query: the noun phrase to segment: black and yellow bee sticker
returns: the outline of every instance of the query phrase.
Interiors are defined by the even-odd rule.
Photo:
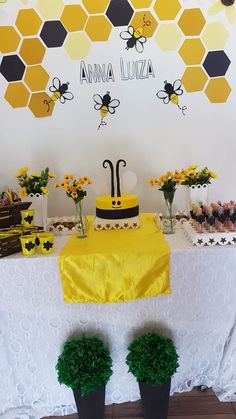
[[[127,30],[128,31],[123,31],[120,33],[120,37],[124,40],[126,40],[126,49],[128,50],[135,47],[136,51],[140,53],[142,53],[144,49],[144,43],[146,43],[147,39],[143,34],[145,26],[150,26],[151,23],[150,20],[145,21],[145,14],[143,17],[143,25],[140,26],[136,28],[132,27],[134,26],[129,26]]]
[[[99,110],[101,115],[101,121],[98,127],[98,131],[102,125],[103,126],[107,125],[107,124],[104,120],[108,114],[108,113],[113,114],[115,113],[116,108],[120,105],[120,101],[117,99],[112,99],[108,90],[104,96],[97,94],[96,93],[93,97],[94,103],[95,101],[94,108],[95,110]]]
[[[54,77],[52,81],[52,85],[49,87],[49,91],[53,93],[52,94],[50,100],[44,100],[44,102],[48,107],[47,112],[49,112],[50,108],[50,103],[52,103],[58,100],[61,104],[65,104],[65,102],[73,99],[74,95],[70,92],[68,91],[69,83],[70,82],[62,83],[58,77]]]
[[[166,81],[164,83],[164,90],[159,90],[156,94],[156,96],[160,99],[162,99],[164,104],[172,103],[178,106],[184,116],[187,108],[186,106],[182,106],[182,108],[179,104],[179,98],[177,98],[183,94],[182,83],[181,79],[176,79],[173,84],[170,83]]]

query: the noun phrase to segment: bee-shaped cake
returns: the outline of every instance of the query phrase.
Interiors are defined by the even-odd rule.
[[[113,165],[111,161],[106,159],[103,163],[103,167],[106,168],[110,165],[111,175],[111,195],[104,195],[96,197],[96,215],[94,225],[95,230],[123,229],[136,228],[140,227],[138,196],[131,194],[121,194],[120,190],[120,186],[119,167],[121,162],[125,168],[126,162],[120,158],[117,162],[116,167],[117,192],[115,195],[114,178],[114,169]]]

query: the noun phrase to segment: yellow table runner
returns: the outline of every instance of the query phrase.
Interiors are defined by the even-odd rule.
[[[170,293],[169,276],[169,260],[170,250],[162,232],[157,229],[154,214],[146,213],[140,215],[141,221],[141,227],[137,229],[121,230],[97,231],[93,230],[93,216],[88,216],[89,226],[88,237],[83,239],[71,236],[59,255],[59,268],[63,287],[64,301],[70,303],[86,302],[91,303],[108,303],[121,302]]]

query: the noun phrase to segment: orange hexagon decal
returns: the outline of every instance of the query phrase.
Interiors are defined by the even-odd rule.
[[[84,27],[88,16],[80,5],[72,4],[74,5],[67,5],[65,6],[62,14],[60,20],[63,24],[65,28],[68,32],[81,31]]]
[[[50,103],[50,107],[49,108],[45,102],[50,102],[51,100],[50,96],[46,93],[45,92],[41,92],[39,93],[33,93],[32,95],[28,106],[32,113],[37,117],[44,117],[51,116],[55,105],[54,101]]]
[[[109,38],[112,27],[111,23],[108,20],[105,16],[99,16],[90,16],[86,25],[85,30],[85,31],[89,37],[92,41],[107,41]]]
[[[9,83],[4,98],[8,101],[10,105],[14,108],[26,107],[27,106],[30,95],[30,93],[22,82],[15,82],[13,83]]]
[[[181,8],[181,6],[178,0],[156,0],[156,1],[153,7],[157,15],[160,20],[174,20],[176,16]]]
[[[134,14],[132,19],[129,25],[133,27],[134,29],[140,33],[140,36],[149,37],[153,36],[154,33],[158,24],[156,20],[151,13],[151,12],[147,11],[143,11],[141,12],[137,12]]]
[[[24,80],[27,85],[30,89],[32,91],[41,91],[45,89],[47,85],[49,79],[49,75],[48,74],[41,65],[37,65],[35,66],[31,66],[27,67],[24,78]]]
[[[188,9],[184,10],[178,22],[178,24],[181,29],[185,35],[192,36],[200,35],[204,26],[206,22],[201,10],[198,8],[190,8],[192,9]]]
[[[26,36],[35,35],[37,34],[41,26],[42,22],[42,21],[34,9],[24,9],[19,11],[17,16],[16,23],[17,28],[18,28],[22,35]]]
[[[189,92],[194,92],[201,91],[203,90],[208,78],[206,74],[200,66],[199,67],[195,66],[197,67],[187,67],[182,77],[182,82],[186,91]]]
[[[0,52],[2,53],[15,52],[17,49],[20,42],[20,36],[12,26],[0,26]]]
[[[46,49],[45,48],[38,38],[29,38],[23,40],[20,50],[20,56],[22,57],[26,64],[30,65],[37,64],[41,63],[43,59]]]
[[[194,65],[199,64],[201,63],[205,53],[205,49],[200,39],[198,38],[192,38],[190,39],[185,39],[185,40],[179,50],[179,54],[187,65]]]
[[[210,79],[205,90],[205,93],[210,101],[210,102],[215,103],[222,103],[226,102],[231,91],[231,88],[227,81],[224,77],[220,77],[218,78]]]
[[[90,14],[104,13],[106,10],[110,1],[111,0],[101,0],[97,1],[93,0],[83,0],[82,2],[85,7]]]
[[[130,0],[132,6],[137,9],[142,9],[149,8],[152,2],[152,0]]]

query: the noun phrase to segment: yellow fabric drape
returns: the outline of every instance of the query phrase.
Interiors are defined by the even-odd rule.
[[[154,214],[147,213],[140,215],[141,221],[141,227],[137,229],[121,230],[97,231],[93,230],[93,217],[89,215],[89,229],[87,238],[79,238],[71,236],[59,255],[59,266],[65,302],[74,303],[84,302],[91,303],[110,303],[127,301],[170,293],[169,276],[169,260],[170,250],[162,232],[157,229]]]

